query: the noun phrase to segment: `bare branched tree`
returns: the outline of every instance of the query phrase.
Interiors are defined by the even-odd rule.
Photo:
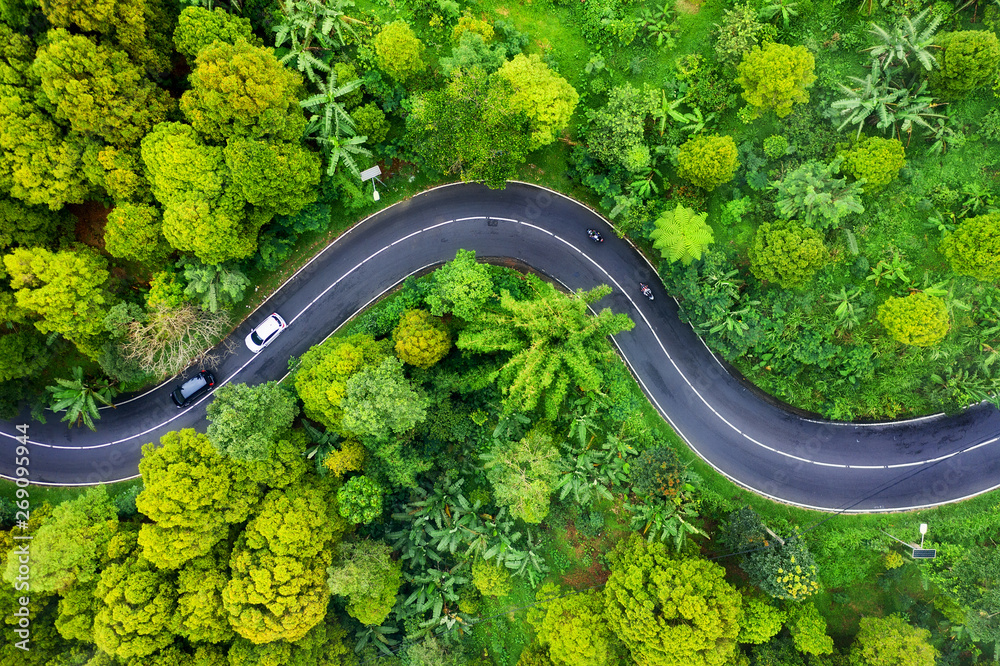
[[[161,307],[151,310],[145,322],[134,321],[129,324],[125,343],[121,352],[125,359],[135,363],[143,370],[162,377],[176,374],[194,362],[204,365],[220,360],[209,353],[214,342],[229,329],[229,314],[223,311],[215,313],[203,310],[192,304],[185,304],[177,308]],[[231,351],[232,342],[227,340],[224,351],[227,356]]]

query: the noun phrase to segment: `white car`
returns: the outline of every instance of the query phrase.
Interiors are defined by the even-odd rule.
[[[265,320],[252,330],[245,340],[247,346],[253,353],[257,353],[272,342],[287,326],[286,322],[277,313],[273,313]]]

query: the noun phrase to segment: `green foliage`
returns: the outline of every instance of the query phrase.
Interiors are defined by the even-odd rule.
[[[75,132],[97,136],[117,146],[135,145],[155,124],[163,121],[173,106],[169,95],[146,78],[142,70],[131,63],[127,54],[98,44],[84,35],[72,35],[62,28],[49,32],[49,42],[39,49],[32,65],[32,74],[40,78],[40,89],[54,109],[53,114],[57,120],[66,121]]]
[[[66,411],[61,421],[67,422],[70,426],[84,424],[93,431],[95,430],[94,421],[100,418],[97,402],[110,407],[117,392],[107,381],[95,380],[84,381],[82,367],[74,366],[72,380],[57,378],[56,385],[45,387],[51,395],[49,407],[54,412]]]
[[[246,139],[233,139],[227,143],[224,153],[225,162],[237,192],[251,205],[271,209],[278,214],[291,215],[317,200],[321,171],[321,161],[318,155],[296,143],[268,143]]]
[[[228,525],[245,521],[261,498],[261,488],[246,469],[218,453],[205,435],[187,429],[168,433],[161,438],[159,448],[151,443],[144,446],[139,470],[142,475],[144,489],[136,499],[137,508],[153,522],[142,524],[139,535],[144,557],[162,568],[176,568],[193,559],[208,554],[214,545],[228,535]]]
[[[68,232],[69,216],[38,206],[27,205],[19,201],[2,197],[0,201],[0,249],[5,249],[13,245],[24,247],[53,246]]]
[[[328,570],[327,583],[332,594],[348,597],[347,611],[350,616],[367,625],[379,625],[385,620],[395,603],[397,592],[402,582],[401,563],[392,560],[392,548],[380,541],[365,540],[353,542],[344,542],[339,545],[336,557]]]
[[[963,98],[974,90],[992,83],[1000,65],[1000,42],[994,32],[985,30],[967,30],[963,31],[939,33],[936,43],[940,48],[938,59],[942,65],[931,77],[932,86],[943,96],[950,98]]]
[[[877,137],[868,137],[853,146],[846,154],[843,165],[845,171],[858,179],[864,179],[866,188],[869,193],[877,192],[894,180],[905,165],[905,152],[902,142],[897,139],[885,139]]]
[[[463,36],[467,33],[479,34],[486,42],[492,41],[495,35],[494,27],[490,23],[473,17],[468,15],[459,16],[457,23],[453,29],[451,35],[451,39],[453,43],[460,43]]]
[[[127,150],[120,150],[109,146],[100,150],[97,155],[97,161],[103,169],[103,187],[115,202],[120,205],[127,202],[141,202],[146,203],[152,201],[152,194],[142,166],[139,152],[135,146]]]
[[[763,48],[757,47],[743,58],[737,69],[739,75],[735,81],[744,88],[743,97],[759,114],[771,110],[780,118],[790,115],[793,104],[808,102],[809,96],[806,90],[817,79],[813,72],[815,64],[812,54],[803,46],[791,46],[771,42]]]
[[[900,615],[891,615],[885,618],[871,617],[863,617],[860,621],[860,628],[851,651],[851,666],[925,666],[935,663],[938,652],[930,643],[930,630],[911,626]]]
[[[779,159],[785,156],[788,152],[788,141],[783,135],[773,135],[765,138],[763,142],[763,150],[766,156],[771,159]]]
[[[105,247],[108,253],[115,257],[132,260],[152,265],[158,265],[165,261],[171,251],[162,232],[162,221],[159,209],[151,205],[124,203],[115,207],[108,216],[105,228]]]
[[[813,161],[806,162],[770,186],[778,192],[775,207],[776,213],[786,220],[798,219],[808,226],[822,229],[839,226],[841,219],[851,213],[861,214],[865,210],[860,201],[863,191],[861,183],[846,184],[846,178],[837,179],[833,176],[839,171],[843,158],[837,158],[828,165]]]
[[[488,73],[493,73],[506,62],[507,50],[503,45],[496,45],[490,46],[481,34],[471,31],[465,31],[452,49],[451,56],[439,59],[442,72],[446,77],[450,77],[460,70],[468,71],[477,67]]]
[[[755,277],[764,281],[775,282],[785,288],[801,286],[810,280],[814,273],[830,261],[830,255],[819,232],[804,226],[794,221],[777,221],[763,224],[758,228],[749,251],[752,271]]]
[[[404,362],[419,368],[430,368],[446,356],[451,348],[451,341],[447,329],[442,321],[426,310],[412,309],[403,313],[393,333],[396,354]]]
[[[610,293],[610,287],[600,287],[568,297],[558,292],[551,284],[529,275],[526,282],[534,293],[530,299],[516,300],[506,291],[501,295],[499,310],[484,312],[460,333],[456,345],[459,349],[485,353],[507,351],[513,354],[500,370],[498,378],[505,395],[504,406],[506,411],[528,413],[540,405],[551,420],[557,415],[571,384],[586,392],[599,390],[604,378],[597,362],[609,354],[604,342],[605,337],[633,327],[634,323],[624,314],[615,315],[607,308],[601,310],[595,318],[589,315],[588,306]]]
[[[924,347],[936,345],[948,334],[950,322],[947,306],[942,298],[922,292],[914,292],[904,297],[890,297],[878,307],[877,319],[895,340],[904,344]]]
[[[426,418],[427,397],[413,387],[404,375],[402,362],[391,357],[382,360],[380,364],[363,368],[351,376],[346,382],[346,389],[342,403],[343,413],[341,428],[344,432],[382,440],[388,439],[391,434],[404,434]]]
[[[556,135],[567,127],[579,98],[575,89],[562,77],[555,73],[536,53],[529,56],[518,54],[501,66],[496,75],[508,81],[511,88],[510,107],[513,112],[523,112],[529,120],[531,135],[528,150],[535,150],[556,141]]]
[[[91,356],[97,356],[97,338],[104,333],[103,321],[113,297],[105,289],[109,277],[106,260],[89,248],[81,247],[53,253],[43,248],[18,248],[2,258],[13,290],[17,306],[40,318],[33,324],[42,333],[57,333],[75,343],[82,352]]]
[[[483,596],[504,597],[510,594],[513,588],[509,570],[503,565],[483,559],[476,559],[473,563],[471,569],[472,583]]]
[[[306,416],[336,430],[340,430],[340,422],[343,416],[342,402],[347,390],[347,380],[363,368],[378,365],[389,355],[390,341],[374,341],[370,336],[357,335],[344,338],[332,338],[312,348],[301,357],[295,376],[295,389],[303,403]]]
[[[275,58],[271,49],[255,46],[241,40],[234,44],[215,42],[200,50],[189,78],[191,88],[181,96],[180,108],[193,128],[208,141],[220,143],[231,138],[295,141],[302,136],[306,124],[296,95],[302,80],[297,74],[287,69]]]
[[[274,13],[275,46],[281,47],[288,42],[287,52],[282,56],[281,61],[303,73],[310,82],[316,83],[320,80],[317,71],[330,72],[328,53],[337,50],[348,42],[346,35],[357,37],[352,25],[362,22],[346,15],[344,9],[354,4],[348,0],[283,0],[279,3],[280,13]]]
[[[498,504],[509,508],[512,515],[529,523],[540,523],[548,513],[550,496],[557,477],[558,450],[551,437],[536,429],[517,441],[498,442],[486,453],[481,456],[486,475],[493,487],[493,495]]]
[[[954,232],[947,234],[940,244],[940,250],[948,259],[954,271],[959,274],[968,275],[981,281],[995,281],[1000,278],[1000,213],[989,213],[964,220]]]
[[[253,386],[240,383],[229,383],[217,389],[207,408],[206,416],[210,423],[207,430],[207,436],[214,447],[222,454],[239,461],[256,461],[270,458],[278,439],[289,430],[299,410],[295,395],[275,381]]]
[[[434,315],[440,316],[450,312],[459,317],[468,321],[475,319],[490,298],[494,296],[493,283],[490,277],[487,265],[477,263],[475,259],[475,251],[459,249],[456,254],[455,258],[434,272],[432,286],[426,296],[426,302]]]
[[[819,591],[816,566],[812,555],[796,530],[790,537],[783,539],[769,532],[753,509],[746,507],[731,514],[722,539],[730,549],[741,552],[740,566],[746,572],[752,583],[774,598],[799,601]]]
[[[796,650],[804,654],[815,655],[823,655],[832,653],[834,649],[833,639],[827,635],[827,622],[813,603],[805,602],[791,607],[789,615],[788,625]]]
[[[338,509],[341,516],[345,518],[352,524],[367,524],[380,517],[382,512],[384,488],[375,481],[366,476],[355,476],[348,480],[337,492]]]
[[[933,16],[927,24],[923,23],[932,9],[928,7],[914,17],[904,16],[899,18],[890,32],[873,22],[870,32],[877,40],[876,45],[867,49],[878,62],[880,67],[887,69],[893,65],[896,60],[902,61],[906,66],[910,66],[910,57],[914,57],[919,64],[928,72],[939,66],[938,62],[933,53],[935,32],[942,21],[940,17]]]
[[[655,222],[655,228],[650,234],[650,238],[653,242],[653,247],[661,251],[661,256],[669,262],[679,261],[686,265],[701,258],[702,254],[715,239],[711,227],[706,223],[707,213],[696,213],[693,209],[687,208],[678,203],[673,211],[666,209]]]
[[[678,559],[670,556],[662,543],[648,543],[636,534],[619,543],[610,555],[611,573],[604,591],[606,619],[612,630],[630,651],[632,659],[640,666],[720,666],[731,663],[736,649],[742,610],[742,596],[724,580],[725,571],[720,565],[700,559]]]
[[[531,130],[528,116],[512,106],[513,91],[506,79],[488,76],[482,69],[456,72],[444,89],[428,92],[416,101],[407,122],[409,140],[423,159],[432,167],[449,174],[457,174],[465,181],[482,181],[492,189],[502,189],[508,179],[514,177],[529,150]]]
[[[716,39],[714,49],[718,61],[724,64],[735,66],[739,62],[754,48],[759,46],[761,42],[774,34],[774,29],[770,26],[757,21],[757,10],[748,2],[738,4],[731,10],[724,10],[721,22],[715,26],[713,33]]]
[[[656,497],[672,501],[681,491],[686,478],[685,470],[676,453],[672,448],[661,446],[646,448],[640,453],[639,458],[631,465],[630,480],[633,492],[640,497]]]
[[[375,144],[383,142],[389,132],[389,125],[385,114],[373,101],[353,110],[351,114],[358,135],[366,137],[366,143]]]
[[[344,524],[333,521],[329,491],[308,483],[297,483],[284,490],[273,490],[265,496],[253,518],[235,543],[230,561],[232,576],[222,593],[223,602],[233,629],[240,635],[256,643],[264,643],[278,640],[295,641],[302,638],[325,617],[330,593],[326,585],[326,572],[331,563],[331,547],[343,532]]]
[[[196,6],[187,6],[182,9],[179,16],[177,26],[173,34],[173,41],[178,52],[185,56],[189,62],[193,62],[200,51],[214,42],[218,41],[233,44],[241,40],[253,43],[255,39],[252,34],[252,26],[248,19],[229,13],[218,7],[212,10]]]
[[[178,594],[177,605],[178,633],[191,641],[201,641],[215,643],[231,640],[234,636],[222,603],[222,592],[228,581],[228,550],[220,543],[210,554],[193,559],[177,572],[177,588]]]
[[[731,181],[739,165],[737,147],[731,136],[699,135],[688,140],[680,146],[677,158],[678,162],[678,176],[689,180],[694,184],[710,191],[722,184]]]
[[[767,599],[753,595],[745,595],[743,607],[744,613],[740,628],[740,632],[737,639],[739,643],[760,644],[766,643],[780,632],[788,614],[773,605]],[[816,608],[810,604],[809,607]]]
[[[194,262],[184,264],[184,279],[186,283],[184,290],[185,299],[199,303],[202,309],[212,313],[218,313],[220,308],[225,309],[242,300],[246,289],[250,286],[250,281],[244,273],[230,266],[204,264]]]
[[[588,125],[586,136],[588,148],[594,156],[609,166],[618,166],[632,173],[639,172],[649,165],[649,150],[644,141],[644,129],[646,118],[652,115],[659,107],[657,91],[648,87],[638,89],[628,84],[612,88],[608,95],[608,101],[601,109],[587,111]],[[635,159],[644,151],[645,159]]]
[[[116,512],[104,486],[98,486],[87,490],[77,498],[55,506],[51,515],[32,535],[30,586],[34,594],[63,593],[74,585],[87,583],[100,575],[98,567],[108,543],[118,526]],[[18,575],[18,556],[16,550],[11,549],[5,561],[4,580],[13,585]]]
[[[556,666],[615,666],[622,663],[623,647],[604,618],[604,597],[601,591],[589,591],[561,596],[559,586],[549,583],[538,588],[535,601],[546,602],[529,610],[527,621],[535,629],[539,643],[547,648],[552,663]]]
[[[374,46],[379,67],[397,81],[404,82],[425,68],[423,57],[424,45],[416,36],[409,24],[401,20],[397,20],[384,26],[375,39]]]

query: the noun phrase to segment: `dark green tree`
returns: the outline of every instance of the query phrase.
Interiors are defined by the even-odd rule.
[[[299,411],[296,398],[290,391],[276,382],[271,381],[257,386],[230,383],[217,389],[206,413],[210,424],[206,433],[212,444],[220,453],[240,461],[254,461],[270,459],[277,441],[288,431]]]

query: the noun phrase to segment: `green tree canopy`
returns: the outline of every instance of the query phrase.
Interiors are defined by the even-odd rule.
[[[827,633],[827,621],[812,602],[798,603],[790,608],[788,626],[796,649],[801,653],[813,655],[831,654],[834,650],[833,640]]]
[[[649,543],[634,534],[618,544],[610,556],[611,573],[604,591],[606,618],[612,630],[624,643],[638,666],[723,666],[733,662],[743,612],[741,594],[724,580],[725,571],[720,565],[700,559],[677,559],[669,554],[665,545],[657,542]]]
[[[105,250],[114,257],[136,261],[154,266],[162,264],[172,251],[163,235],[161,213],[157,207],[146,204],[123,203],[115,207],[108,216],[105,228]]]
[[[439,60],[442,73],[449,78],[454,74],[462,70],[467,71],[477,67],[488,73],[493,73],[506,62],[507,50],[503,44],[489,45],[481,34],[471,31],[464,31],[458,41],[453,47],[450,57],[444,57]]]
[[[604,613],[604,597],[601,591],[589,591],[561,596],[559,586],[549,583],[540,587],[536,594],[536,601],[545,601],[543,605],[528,610],[527,622],[535,629],[539,643],[548,648],[549,656],[554,666],[616,666],[623,663],[624,647],[610,628]]]
[[[673,211],[666,209],[656,220],[654,229],[650,234],[650,238],[653,242],[653,247],[661,251],[661,256],[669,262],[681,261],[686,266],[694,260],[700,259],[703,253],[714,240],[713,230],[706,222],[707,213],[699,213],[678,203]]]
[[[885,618],[871,617],[863,617],[851,651],[851,666],[932,666],[936,663],[937,651],[929,642],[931,635],[929,630],[912,626],[899,615],[891,615]]]
[[[396,354],[404,362],[419,368],[429,368],[446,356],[451,348],[451,340],[445,325],[427,310],[411,309],[403,313],[393,333]]]
[[[55,212],[46,207],[28,205],[20,201],[0,196],[0,249],[5,249],[11,246],[31,247],[44,246],[52,247],[71,230],[73,216],[63,213]]]
[[[749,251],[752,273],[759,279],[777,283],[785,288],[800,286],[808,281],[816,272],[830,261],[829,253],[819,232],[804,226],[794,221],[776,221],[763,224],[758,228]]]
[[[979,280],[992,282],[1000,279],[1000,213],[989,213],[967,219],[960,223],[955,231],[946,235],[939,246],[956,273],[967,275]]]
[[[946,336],[950,328],[950,320],[945,302],[941,298],[922,292],[915,292],[903,297],[890,297],[878,307],[877,318],[895,340],[904,344],[924,347],[936,345]]]
[[[847,152],[843,165],[845,170],[856,178],[865,180],[865,188],[869,193],[877,192],[896,179],[900,170],[905,166],[905,150],[902,142],[895,138],[887,139],[879,137],[866,137]]]
[[[424,68],[425,64],[422,58],[424,49],[423,43],[416,36],[409,24],[402,20],[398,20],[385,25],[376,37],[374,45],[379,67],[397,81],[404,82]]]
[[[510,100],[511,110],[522,112],[528,117],[532,135],[527,149],[534,150],[554,142],[557,134],[567,127],[579,98],[575,89],[562,77],[556,73],[536,53],[529,56],[518,54],[501,66],[495,75],[507,80],[513,90]]]
[[[193,642],[203,642],[218,643],[231,640],[235,636],[222,603],[222,592],[228,581],[228,564],[229,554],[226,542],[219,542],[209,554],[192,559],[177,571],[177,612],[178,634]]]
[[[493,189],[502,189],[507,180],[515,176],[517,169],[524,161],[529,149],[531,134],[528,117],[511,105],[512,90],[506,79],[488,76],[482,69],[475,68],[456,72],[444,89],[431,91],[416,100],[407,122],[409,139],[429,165],[448,174],[457,174],[465,181],[481,181]]]
[[[589,123],[586,135],[588,148],[593,155],[609,166],[619,166],[632,174],[647,168],[650,161],[649,148],[644,141],[644,130],[646,119],[659,109],[659,101],[657,91],[647,86],[639,89],[627,83],[610,89],[607,103],[599,109],[586,112]]]
[[[367,540],[343,542],[337,547],[337,554],[328,571],[327,583],[331,592],[348,598],[347,611],[350,616],[367,625],[379,625],[385,620],[395,603],[397,592],[402,582],[401,563],[392,559],[392,548],[382,541]]]
[[[414,388],[404,374],[401,360],[392,357],[383,359],[380,364],[366,367],[358,371],[347,380],[345,394],[342,402],[343,414],[341,429],[346,433],[386,440],[393,434],[400,435],[410,430],[425,419],[429,400],[422,392]]]
[[[75,249],[53,252],[40,248],[18,248],[3,258],[14,292],[17,306],[40,318],[34,325],[42,333],[58,333],[74,343],[84,353],[96,358],[99,351],[96,340],[104,333],[104,318],[113,300],[105,286],[109,277],[106,260],[88,248],[80,247]]]
[[[460,349],[482,353],[508,352],[512,355],[499,372],[499,379],[505,394],[505,410],[528,413],[541,404],[549,418],[555,418],[572,384],[584,391],[598,391],[604,379],[598,361],[611,353],[603,342],[606,337],[632,328],[634,324],[625,314],[613,314],[607,307],[592,317],[587,307],[610,293],[610,287],[604,286],[569,296],[560,293],[549,283],[529,274],[526,279],[533,296],[520,302],[504,290],[498,309],[484,311],[460,333],[456,345]]]
[[[931,84],[941,95],[951,98],[962,98],[974,90],[993,82],[1000,64],[1000,41],[992,30],[966,30],[954,32],[942,32],[937,35],[936,43],[941,49],[935,54],[941,65],[931,76]]]
[[[250,20],[227,12],[218,6],[213,10],[197,6],[186,6],[181,10],[173,36],[173,41],[178,52],[185,56],[192,63],[200,51],[214,42],[219,41],[234,45],[241,39],[252,44],[257,40],[252,33],[252,28]]]
[[[246,468],[223,456],[213,447],[208,437],[191,429],[164,434],[158,448],[151,443],[144,446],[139,468],[143,478],[144,489],[136,499],[137,508],[153,522],[142,524],[139,535],[144,557],[162,568],[176,568],[196,557],[206,555],[216,543],[227,537],[229,525],[245,521],[262,496],[262,488]]]
[[[745,594],[743,606],[744,614],[737,639],[739,643],[748,644],[765,644],[781,631],[788,614],[775,606],[764,597],[753,594]]]
[[[232,576],[221,596],[232,626],[237,633],[255,643],[264,643],[278,640],[295,641],[302,638],[325,617],[330,594],[324,577],[331,562],[331,547],[344,531],[343,520],[334,521],[329,491],[308,483],[300,483],[267,494],[233,548],[230,564]]]
[[[512,515],[529,523],[539,524],[548,513],[550,497],[559,473],[558,465],[559,451],[551,436],[535,429],[519,440],[497,442],[488,453],[482,455],[487,477],[492,485],[496,504],[509,507]]]
[[[67,122],[75,132],[93,135],[117,146],[135,145],[156,124],[165,120],[174,104],[168,93],[149,80],[141,69],[132,63],[126,53],[101,45],[82,35],[73,35],[63,28],[50,31],[48,42],[39,48],[31,70],[40,80],[40,89],[54,109],[54,118]]]
[[[847,184],[847,178],[836,178],[844,158],[838,157],[828,164],[812,161],[805,162],[770,186],[778,192],[774,211],[785,220],[799,219],[808,226],[821,229],[839,226],[841,219],[852,213],[863,213],[865,209],[859,200],[863,190],[861,183]]]
[[[322,166],[320,156],[297,143],[268,143],[246,139],[231,139],[224,150],[225,161],[230,171],[235,188],[246,201],[252,205],[272,210],[280,215],[290,215],[316,201]]]
[[[809,95],[805,90],[817,80],[814,73],[815,59],[805,46],[793,46],[771,42],[763,48],[757,47],[745,55],[737,68],[738,74],[736,82],[744,88],[743,97],[759,114],[772,109],[780,119],[790,114],[794,104],[809,102]]]
[[[190,78],[191,88],[181,96],[180,108],[190,123],[207,141],[219,143],[231,138],[240,138],[295,141],[301,138],[305,127],[305,120],[298,102],[298,92],[303,82],[298,74],[284,67],[274,56],[273,49],[258,47],[241,40],[234,44],[214,42],[200,51]]]
[[[738,158],[738,151],[732,137],[713,135],[698,135],[690,139],[680,146],[678,156],[678,176],[690,180],[693,184],[711,191],[720,185],[732,180],[739,165]]]
[[[479,558],[474,561],[471,568],[472,583],[483,596],[503,597],[509,595],[513,588],[510,571],[502,564]]]
[[[382,513],[384,488],[376,481],[366,476],[355,476],[350,479],[337,491],[337,498],[340,515],[352,524],[368,524],[380,517]]]
[[[350,114],[354,122],[357,135],[366,137],[366,144],[377,144],[384,141],[389,131],[389,124],[385,114],[373,101],[352,110]]]
[[[475,251],[460,249],[453,260],[447,263],[433,273],[432,287],[424,299],[434,315],[440,316],[450,312],[465,320],[474,320],[495,292],[487,265],[477,263],[475,259]]]
[[[277,382],[272,381],[255,386],[231,383],[216,389],[212,402],[208,406],[206,415],[210,423],[206,433],[210,442],[222,454],[240,461],[255,461],[269,459],[277,442],[290,428],[299,411],[296,398],[292,393]]]

